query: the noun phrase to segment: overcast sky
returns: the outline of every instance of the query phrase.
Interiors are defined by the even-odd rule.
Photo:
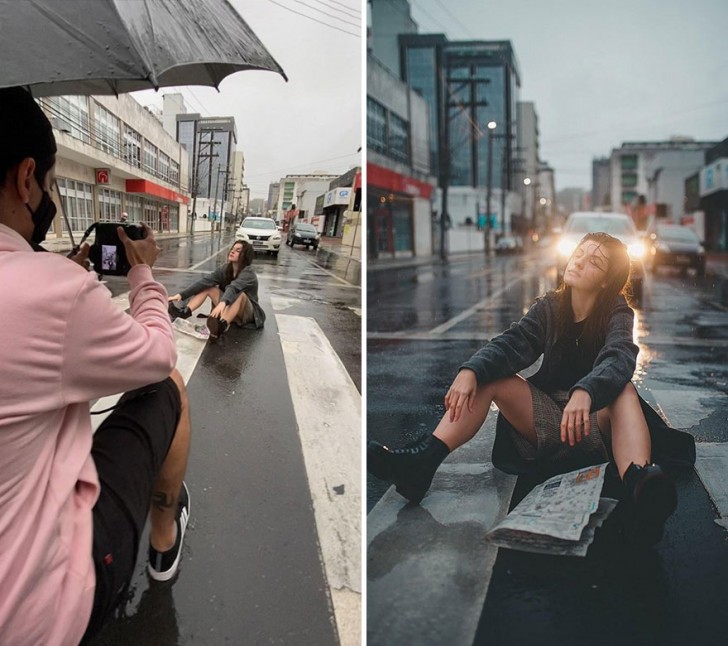
[[[189,112],[199,112],[205,116],[235,116],[238,135],[237,148],[245,154],[245,181],[251,188],[251,198],[266,198],[269,184],[287,174],[320,170],[340,174],[360,163],[361,154],[356,151],[362,144],[362,79],[361,0],[229,0],[290,78],[287,84],[280,75],[270,72],[247,71],[234,74],[221,82],[220,91],[204,87],[181,88]],[[163,88],[156,95],[152,90],[133,94],[143,105],[154,104],[162,108],[162,94],[176,90]],[[356,35],[347,34],[294,13],[295,11]]]
[[[554,167],[557,189],[574,186],[591,189],[591,158],[608,155],[624,141],[663,140],[673,135],[688,135],[700,140],[722,140],[728,136],[728,0],[414,0],[411,11],[421,33],[443,32],[451,39],[511,40],[521,67],[521,100],[535,102],[540,128],[540,156]]]

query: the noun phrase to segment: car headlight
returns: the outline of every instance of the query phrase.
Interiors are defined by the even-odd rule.
[[[576,248],[578,243],[568,239],[561,239],[558,243],[558,251],[560,255],[566,258],[570,257]]]
[[[639,242],[636,242],[628,244],[628,253],[631,258],[640,259],[645,255],[645,247],[643,243]]]
[[[281,236],[279,234],[275,234],[271,236],[271,240],[274,241],[279,241],[281,240]]]
[[[236,239],[237,238],[244,241],[249,241],[248,236],[245,232],[243,232],[239,231],[236,235]]]

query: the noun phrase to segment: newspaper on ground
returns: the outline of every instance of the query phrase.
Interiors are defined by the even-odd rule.
[[[619,502],[609,498],[600,498],[607,463],[558,475],[535,487],[510,514],[487,534],[488,540],[497,546],[543,554],[585,556],[589,546],[593,542],[595,530],[600,527]]]
[[[209,330],[205,324],[195,324],[191,321],[179,318],[174,321],[173,326],[179,331],[187,335],[203,340],[209,339],[210,335]]]

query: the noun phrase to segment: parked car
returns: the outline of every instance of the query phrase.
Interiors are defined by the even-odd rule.
[[[523,243],[520,237],[510,236],[503,236],[496,242],[495,249],[496,254],[515,254],[523,252]]]
[[[705,251],[696,233],[691,229],[684,226],[662,224],[655,226],[653,231],[649,236],[650,245],[649,256],[652,272],[656,271],[658,267],[668,265],[680,267],[684,270],[691,268],[695,269],[697,276],[705,276],[706,260]]]
[[[602,232],[610,234],[627,245],[631,263],[631,269],[630,273],[633,299],[637,302],[641,302],[643,291],[643,281],[645,273],[644,260],[646,253],[646,248],[631,218],[624,214],[600,212],[574,212],[567,219],[557,243],[557,279],[560,284],[569,258],[584,235],[588,233]]]
[[[305,245],[307,248],[312,247],[317,250],[321,235],[317,230],[314,225],[307,223],[296,223],[288,232],[286,240],[286,244],[292,247],[296,244]]]
[[[237,230],[236,235],[236,240],[243,240],[252,244],[255,251],[265,251],[277,256],[279,251],[282,238],[274,220],[272,218],[260,217],[246,217]]]

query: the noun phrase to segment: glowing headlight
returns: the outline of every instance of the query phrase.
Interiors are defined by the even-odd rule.
[[[566,239],[561,239],[558,244],[558,251],[561,256],[569,258],[577,246],[576,242]]]
[[[628,245],[628,252],[630,257],[638,259],[643,257],[645,254],[645,246],[640,242],[635,242],[637,243],[632,243]]]

